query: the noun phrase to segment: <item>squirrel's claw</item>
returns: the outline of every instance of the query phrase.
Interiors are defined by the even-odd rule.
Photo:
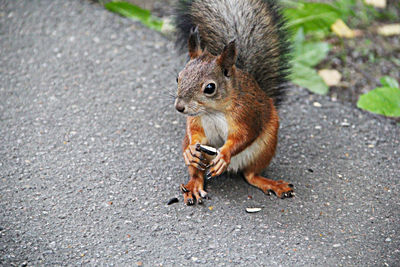
[[[186,188],[184,184],[181,184],[180,187],[181,192],[183,193],[184,199],[184,203],[189,206],[192,205],[194,205],[194,202],[192,192],[188,189]]]
[[[182,193],[186,193],[190,192],[182,183],[180,186],[180,191],[181,189]]]
[[[186,205],[190,206],[193,205],[194,205],[194,201],[192,197],[188,198],[186,199],[188,200],[185,200]]]
[[[211,167],[209,173],[211,176],[211,177],[220,175],[225,171],[226,171],[229,165],[229,164],[224,158],[221,154],[217,154],[219,155],[214,159],[210,165]]]
[[[203,159],[201,152],[196,151],[195,147],[193,150],[193,147],[195,146],[190,146],[184,151],[183,155],[185,163],[188,166],[192,166],[202,171],[204,171],[206,168],[206,164],[202,162],[202,157]]]
[[[287,191],[289,192],[284,192],[281,196],[282,200],[284,198],[290,198],[295,196],[295,192],[291,191]]]
[[[272,193],[276,195],[278,197],[282,199],[286,198],[290,198],[295,196],[295,193],[293,188],[294,186],[283,181],[273,181],[272,185],[271,182],[268,187],[270,188],[263,190],[267,195],[270,195]]]

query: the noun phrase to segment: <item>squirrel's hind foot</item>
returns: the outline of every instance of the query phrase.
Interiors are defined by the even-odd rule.
[[[256,175],[253,173],[248,173],[244,175],[248,183],[260,189],[269,196],[271,192],[273,193],[278,197],[283,199],[284,198],[289,198],[294,196],[295,195],[294,190],[294,186],[293,185],[281,180],[277,181],[276,181],[262,177],[263,176]]]

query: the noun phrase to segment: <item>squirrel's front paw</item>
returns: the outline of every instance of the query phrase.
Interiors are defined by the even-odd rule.
[[[206,164],[201,160],[205,160],[204,159],[201,152],[197,150],[197,146],[196,144],[194,145],[189,145],[188,147],[183,153],[184,160],[186,165],[188,166],[192,166],[202,171],[204,171],[206,168]]]
[[[207,173],[207,177],[212,177],[221,175],[228,167],[230,162],[230,156],[222,153],[220,152],[216,157],[211,163],[209,166],[210,167],[211,167],[208,174]]]

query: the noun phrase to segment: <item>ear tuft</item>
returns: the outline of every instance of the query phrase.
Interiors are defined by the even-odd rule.
[[[200,37],[198,29],[198,26],[196,26],[191,29],[189,37],[188,44],[189,55],[191,59],[195,58],[201,55],[202,54]]]
[[[231,40],[224,48],[222,52],[218,57],[218,63],[221,67],[223,71],[225,76],[229,77],[231,75],[233,66],[236,62],[237,58],[237,53],[236,44],[235,40]]]

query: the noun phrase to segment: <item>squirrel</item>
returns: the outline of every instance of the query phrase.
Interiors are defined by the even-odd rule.
[[[275,0],[179,0],[176,10],[177,46],[188,48],[188,61],[177,77],[178,87],[174,105],[176,110],[187,117],[186,132],[183,142],[183,156],[189,172],[190,178],[189,182],[180,186],[186,205],[202,204],[208,193],[204,190],[204,178],[206,170],[208,178],[220,175],[225,172],[241,172],[249,184],[257,187],[267,194],[274,193],[281,198],[294,196],[293,185],[283,181],[270,180],[259,175],[269,164],[275,153],[279,126],[278,107],[285,94],[289,69],[289,61],[290,47],[283,17]],[[198,150],[199,144],[218,148],[218,153],[214,159]]]

